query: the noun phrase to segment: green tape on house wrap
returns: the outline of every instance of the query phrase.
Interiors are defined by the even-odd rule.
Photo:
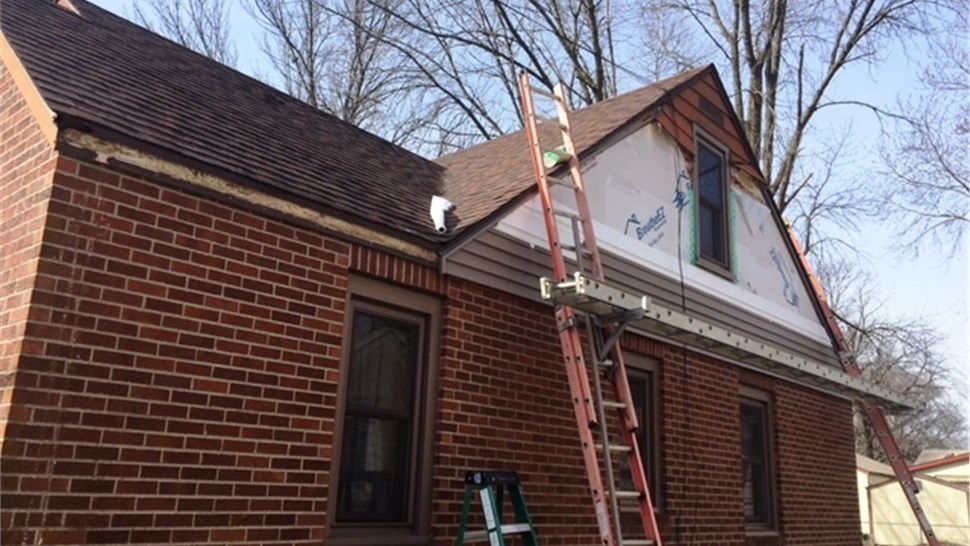
[[[740,199],[733,189],[729,188],[729,223],[730,267],[735,283],[739,283],[740,271],[740,255],[738,251],[739,243],[739,233],[738,220],[741,214],[740,207]]]
[[[698,230],[698,206],[693,189],[689,187],[686,191],[689,201],[689,228],[690,256],[691,264],[696,265],[699,257]]]

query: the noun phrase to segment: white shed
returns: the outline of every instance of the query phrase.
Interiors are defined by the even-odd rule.
[[[970,491],[967,486],[970,475],[970,458],[966,451],[958,452],[939,450],[933,450],[921,456],[911,468],[921,489],[919,499],[941,543],[952,545],[970,546]],[[862,530],[871,544],[879,546],[918,546],[926,543],[900,486],[889,466],[864,456],[857,455],[857,476]]]

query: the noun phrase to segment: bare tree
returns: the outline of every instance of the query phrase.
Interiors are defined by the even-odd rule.
[[[864,377],[870,382],[890,389],[920,405],[915,411],[887,416],[905,458],[913,461],[924,448],[956,448],[967,445],[967,420],[958,402],[947,391],[955,378],[939,350],[941,339],[933,327],[919,319],[892,319],[872,293],[873,282],[869,275],[845,261],[825,261],[819,272],[821,280],[828,286],[832,304],[847,336],[850,348],[864,370]],[[856,411],[856,452],[881,460],[885,459],[875,432],[859,411]]]
[[[246,4],[246,8],[262,27],[266,33],[261,44],[263,51],[269,58],[288,93],[318,108],[322,107],[327,71],[327,63],[333,56],[330,39],[333,26],[324,7],[314,0],[293,1],[285,0],[253,0]]]
[[[426,129],[422,146],[432,145],[443,151],[502,134],[520,127],[522,123],[516,81],[518,72],[527,71],[537,84],[549,87],[562,80],[576,106],[591,104],[616,95],[617,77],[613,34],[616,28],[609,0],[525,0],[514,2],[503,0],[471,0],[464,2],[404,0],[393,6],[370,0],[370,4],[383,10],[407,31],[395,37],[377,36],[407,59],[407,67],[437,110],[437,117]]]
[[[225,0],[167,0],[165,1],[149,1],[145,11],[140,3],[135,4],[134,11],[135,19],[146,28],[164,35],[178,43],[228,66],[234,66],[236,62],[236,51],[230,39],[230,7]]]
[[[413,133],[423,126],[434,105],[425,104],[420,85],[415,85],[412,75],[399,51],[387,44],[400,39],[402,26],[392,14],[398,9],[395,0],[378,3],[367,0],[250,0],[245,7],[266,32],[261,47],[271,61],[287,92],[345,121],[376,133],[395,143],[406,143]]]
[[[688,13],[679,10],[667,9],[641,9],[639,34],[641,47],[638,55],[630,61],[651,82],[657,81],[686,70],[708,64],[717,52],[712,46],[695,33],[696,29]]]
[[[900,101],[899,110],[906,113],[906,118],[895,122],[895,131],[888,136],[880,152],[885,165],[883,191],[885,199],[874,212],[898,225],[897,235],[903,248],[915,252],[923,245],[942,250],[951,255],[960,247],[970,223],[970,167],[967,151],[970,145],[968,111],[970,68],[967,46],[969,4],[962,2],[954,5],[936,32],[929,36],[927,56],[931,61],[921,74],[922,89],[916,94]]]
[[[862,106],[880,115],[889,114],[877,106],[849,98],[832,98],[833,83],[852,66],[879,62],[881,49],[891,39],[902,38],[926,30],[925,16],[933,0],[841,0],[828,3],[823,7],[815,3],[768,0],[763,2],[708,0],[653,0],[647,3],[648,9],[685,14],[719,57],[738,113],[779,208],[784,212],[808,186],[810,175],[796,176],[804,141],[820,111],[833,107]]]
[[[811,152],[801,151],[802,161],[810,160],[816,168],[805,177],[799,197],[789,205],[789,215],[793,217],[793,226],[802,236],[803,248],[806,254],[823,254],[822,259],[831,260],[855,254],[855,244],[848,235],[859,231],[858,219],[866,214],[871,199],[860,195],[853,185],[839,184],[849,165],[857,160],[851,141],[851,130],[842,130],[831,134]],[[819,224],[837,227],[837,230],[818,228]]]

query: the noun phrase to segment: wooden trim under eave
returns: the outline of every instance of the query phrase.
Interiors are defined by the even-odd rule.
[[[57,137],[57,129],[54,112],[49,108],[7,39],[6,34],[0,33],[0,60],[10,73],[13,80],[27,104],[48,144],[54,147]]]
[[[224,196],[236,201],[320,228],[330,233],[348,236],[352,240],[359,241],[429,263],[437,263],[438,252],[355,223],[263,192],[214,175],[203,172],[120,143],[110,141],[73,129],[65,129],[61,135],[61,141],[66,144],[95,153],[97,162],[107,164],[112,161],[163,176],[213,194]]]

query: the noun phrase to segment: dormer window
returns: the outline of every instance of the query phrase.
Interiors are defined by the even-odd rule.
[[[727,174],[727,153],[720,148],[701,138],[697,138],[696,173],[697,213],[697,247],[699,264],[727,272],[731,269],[730,253],[729,208]]]

